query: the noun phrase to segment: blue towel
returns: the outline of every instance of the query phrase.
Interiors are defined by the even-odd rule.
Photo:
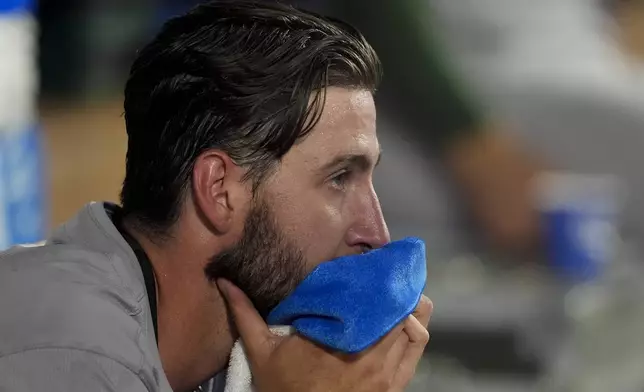
[[[329,348],[346,353],[354,353],[362,351],[375,343],[415,310],[426,284],[426,259],[424,242],[416,238],[405,238],[364,254],[341,257],[318,265],[294,291],[269,314],[267,321],[270,325],[292,325],[298,333],[311,340]]]

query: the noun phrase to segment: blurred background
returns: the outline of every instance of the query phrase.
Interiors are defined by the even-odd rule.
[[[416,114],[414,121],[402,121],[392,100],[379,100],[379,135],[386,154],[375,181],[393,238],[414,234],[427,240],[430,277],[426,292],[436,305],[431,327],[432,341],[410,391],[553,391],[644,392],[644,283],[644,199],[644,77],[644,2],[637,0],[418,0],[415,18],[421,28],[413,35],[425,34],[441,44],[441,58],[472,100],[501,131],[520,146],[518,156],[493,163],[495,153],[478,154],[478,145],[439,155],[424,140],[435,119]],[[195,0],[43,0],[37,4],[27,0],[0,0],[0,248],[43,239],[51,228],[71,217],[82,205],[93,200],[118,200],[127,142],[122,115],[122,90],[135,52],[160,28],[161,22],[199,2]],[[526,161],[534,162],[531,202],[539,214],[540,246],[531,252],[505,252],[484,242],[472,223],[466,198],[453,178],[471,160],[482,185],[473,186],[475,196],[504,183],[495,179]],[[404,38],[395,28],[373,38],[397,47]],[[363,19],[369,16],[370,2],[357,2],[352,15]],[[431,104],[410,96],[402,106],[421,107]],[[410,49],[405,62],[420,64],[419,55]],[[419,65],[417,74],[407,75],[412,80],[421,80],[425,72]],[[453,92],[430,86],[438,98]],[[311,1],[304,5],[319,10],[324,1]],[[504,191],[510,204],[515,188]],[[477,172],[482,166],[493,169]]]

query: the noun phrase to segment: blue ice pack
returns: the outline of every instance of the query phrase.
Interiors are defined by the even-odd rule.
[[[270,313],[267,320],[269,325],[291,325],[301,335],[319,344],[335,350],[347,353],[360,352],[374,344],[414,311],[424,290],[427,275],[426,264],[425,245],[422,240],[415,238],[405,238],[364,254],[341,257],[319,265],[297,286],[295,290]]]

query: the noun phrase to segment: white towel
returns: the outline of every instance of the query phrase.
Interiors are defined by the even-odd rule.
[[[250,368],[241,339],[238,339],[235,343],[232,350],[227,371],[225,388],[223,392],[253,392],[252,381],[252,376]],[[279,336],[286,336],[293,333],[293,328],[289,326],[275,326],[270,328],[271,332]]]

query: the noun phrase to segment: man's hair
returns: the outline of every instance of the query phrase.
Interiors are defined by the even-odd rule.
[[[252,181],[254,191],[263,178],[272,171],[293,145],[307,135],[319,119],[325,100],[325,87],[359,88],[375,92],[381,76],[380,64],[375,52],[356,29],[343,22],[274,2],[241,0],[219,0],[200,5],[185,15],[169,20],[154,39],[137,54],[125,88],[125,119],[128,137],[126,172],[121,194],[121,202],[126,214],[133,215],[139,223],[158,234],[164,234],[179,217],[181,205],[190,187],[194,164],[199,155],[210,149],[219,149],[227,153],[235,163],[248,169],[246,181]]]

